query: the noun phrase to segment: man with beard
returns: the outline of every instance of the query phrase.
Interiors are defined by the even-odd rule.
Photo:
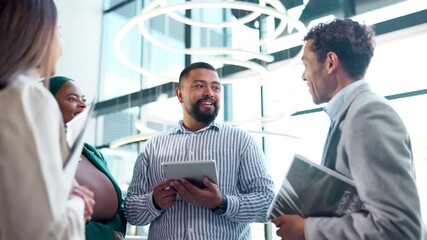
[[[264,156],[258,145],[248,133],[240,129],[214,122],[219,110],[221,97],[221,84],[216,70],[209,64],[199,61],[188,66],[180,73],[179,86],[176,90],[176,95],[183,108],[183,119],[176,128],[162,133],[148,140],[144,150],[139,156],[136,162],[132,181],[129,187],[125,203],[125,214],[128,221],[134,225],[143,225],[150,224],[148,239],[154,240],[175,239],[202,239],[206,240],[241,239],[251,239],[250,222],[267,222],[267,211],[274,197],[273,183],[267,171]],[[200,188],[185,179],[172,180],[164,178],[161,166],[161,162],[188,161],[195,160],[216,160],[218,175],[218,186],[205,177],[202,181],[206,188]]]

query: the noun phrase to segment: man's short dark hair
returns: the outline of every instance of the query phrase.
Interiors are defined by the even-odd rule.
[[[336,19],[331,22],[325,24],[321,23],[311,29],[304,38],[304,41],[313,40],[313,44],[311,49],[317,56],[319,62],[324,62],[328,52],[334,52],[339,58],[350,77],[354,79],[359,79],[364,76],[374,52],[375,44],[373,38],[375,35],[374,31],[369,27],[349,19]]]
[[[207,63],[203,62],[195,62],[185,67],[180,74],[179,79],[179,86],[181,86],[183,78],[185,78],[192,70],[202,68],[214,71],[216,72],[216,69],[211,65]]]

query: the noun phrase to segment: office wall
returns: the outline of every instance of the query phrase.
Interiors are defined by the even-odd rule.
[[[55,0],[58,11],[58,24],[64,51],[62,56],[59,60],[57,67],[57,75],[62,75],[70,77],[76,80],[87,96],[89,100],[93,98],[97,92],[99,84],[99,63],[101,40],[102,8],[103,0]],[[89,143],[94,143],[95,136],[94,122],[93,120],[89,127],[86,137]]]

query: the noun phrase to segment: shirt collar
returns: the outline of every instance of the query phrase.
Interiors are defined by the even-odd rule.
[[[324,108],[324,110],[327,114],[333,123],[334,122],[336,121],[338,116],[337,115],[340,108],[345,100],[346,100],[347,96],[359,86],[367,82],[363,79],[354,82],[342,89],[328,102]]]
[[[180,120],[178,124],[178,125],[175,130],[170,133],[172,134],[176,134],[193,133],[197,133],[206,131],[211,129],[217,131],[218,131],[221,129],[221,125],[217,123],[214,121],[212,122],[207,126],[206,127],[199,130],[195,132],[190,131],[185,128],[184,125],[183,120]]]

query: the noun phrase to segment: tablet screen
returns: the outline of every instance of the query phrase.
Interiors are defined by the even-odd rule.
[[[184,178],[191,182],[195,185],[202,188],[206,187],[202,182],[203,178],[207,177],[216,184],[218,184],[218,179],[216,167],[216,164],[214,160],[203,160],[199,161],[195,161],[173,162],[163,162],[162,166],[166,179],[172,180]]]

